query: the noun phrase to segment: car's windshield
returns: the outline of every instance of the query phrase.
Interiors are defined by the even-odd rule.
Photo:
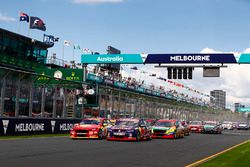
[[[138,125],[138,122],[140,121],[118,121],[117,120],[116,125],[123,125],[130,126],[134,126]]]
[[[215,126],[216,124],[217,123],[209,122],[205,122],[204,126],[205,125],[210,125]]]
[[[100,124],[100,121],[96,120],[82,120],[80,123],[81,125],[92,124],[96,125]]]
[[[203,124],[199,121],[194,121],[190,123],[192,124],[190,125],[199,125]]]
[[[174,122],[157,122],[156,121],[155,126],[170,127],[174,126]]]
[[[246,125],[248,124],[243,122],[242,123],[238,123],[242,125],[244,125],[242,124]]]

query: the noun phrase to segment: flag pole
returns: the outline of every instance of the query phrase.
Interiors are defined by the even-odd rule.
[[[64,67],[64,43],[63,41],[62,52],[62,64]]]
[[[29,26],[31,19],[30,21],[30,17],[29,15],[29,19],[28,30],[28,35],[26,36],[30,37],[30,26]]]
[[[21,14],[20,10],[18,14],[19,19],[18,24],[18,29],[17,31],[20,35],[20,12]]]
[[[74,44],[72,44],[73,50],[72,52],[73,56],[72,54],[73,57],[72,58],[74,63]]]

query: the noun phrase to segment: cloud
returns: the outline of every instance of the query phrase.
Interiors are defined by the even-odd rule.
[[[205,48],[203,49],[202,49],[200,53],[223,53],[220,51],[216,51],[210,48]]]
[[[0,13],[0,21],[7,22],[14,22],[17,20],[15,18],[11,17],[10,17],[5,14]]]
[[[208,92],[210,88],[217,89],[221,89],[227,92],[227,102],[228,104],[232,104],[238,102],[239,102],[248,106],[250,106],[250,91],[249,87],[250,83],[250,75],[248,75],[248,71],[250,71],[250,65],[245,64],[244,66],[243,64],[239,65],[237,64],[233,65],[229,64],[227,68],[221,69],[221,77],[216,79],[217,78],[211,78],[210,81],[204,78],[199,78],[199,80],[195,80],[195,84],[199,86],[200,86],[205,83],[206,86],[203,86]],[[238,59],[241,53],[237,52],[231,52],[233,51],[227,52],[216,51],[210,48],[206,48],[201,51],[201,53],[234,53],[234,54],[237,60]],[[246,48],[242,53],[250,53],[250,48]]]
[[[123,0],[72,0],[73,3],[80,4],[90,4],[105,3],[120,3],[125,1]]]
[[[243,53],[250,53],[250,48],[248,48],[244,50]]]

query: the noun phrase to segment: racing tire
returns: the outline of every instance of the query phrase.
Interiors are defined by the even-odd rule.
[[[148,141],[152,140],[152,134],[150,133],[147,139]]]
[[[136,141],[139,142],[141,138],[140,133],[141,132],[137,132],[136,137]]]
[[[103,135],[102,130],[99,130],[98,133],[98,139],[101,139],[99,140],[103,139]]]
[[[181,138],[184,138],[185,134],[184,131],[181,136]]]

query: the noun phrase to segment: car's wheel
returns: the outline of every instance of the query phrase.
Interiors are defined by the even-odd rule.
[[[103,135],[102,130],[99,130],[98,133],[98,137],[99,139],[103,139]]]
[[[150,131],[147,141],[148,140],[152,140],[152,135]]]
[[[139,142],[141,138],[140,133],[141,132],[137,132],[136,137],[136,141]]]
[[[176,139],[177,138],[177,134],[175,132],[174,134],[174,139]]]

